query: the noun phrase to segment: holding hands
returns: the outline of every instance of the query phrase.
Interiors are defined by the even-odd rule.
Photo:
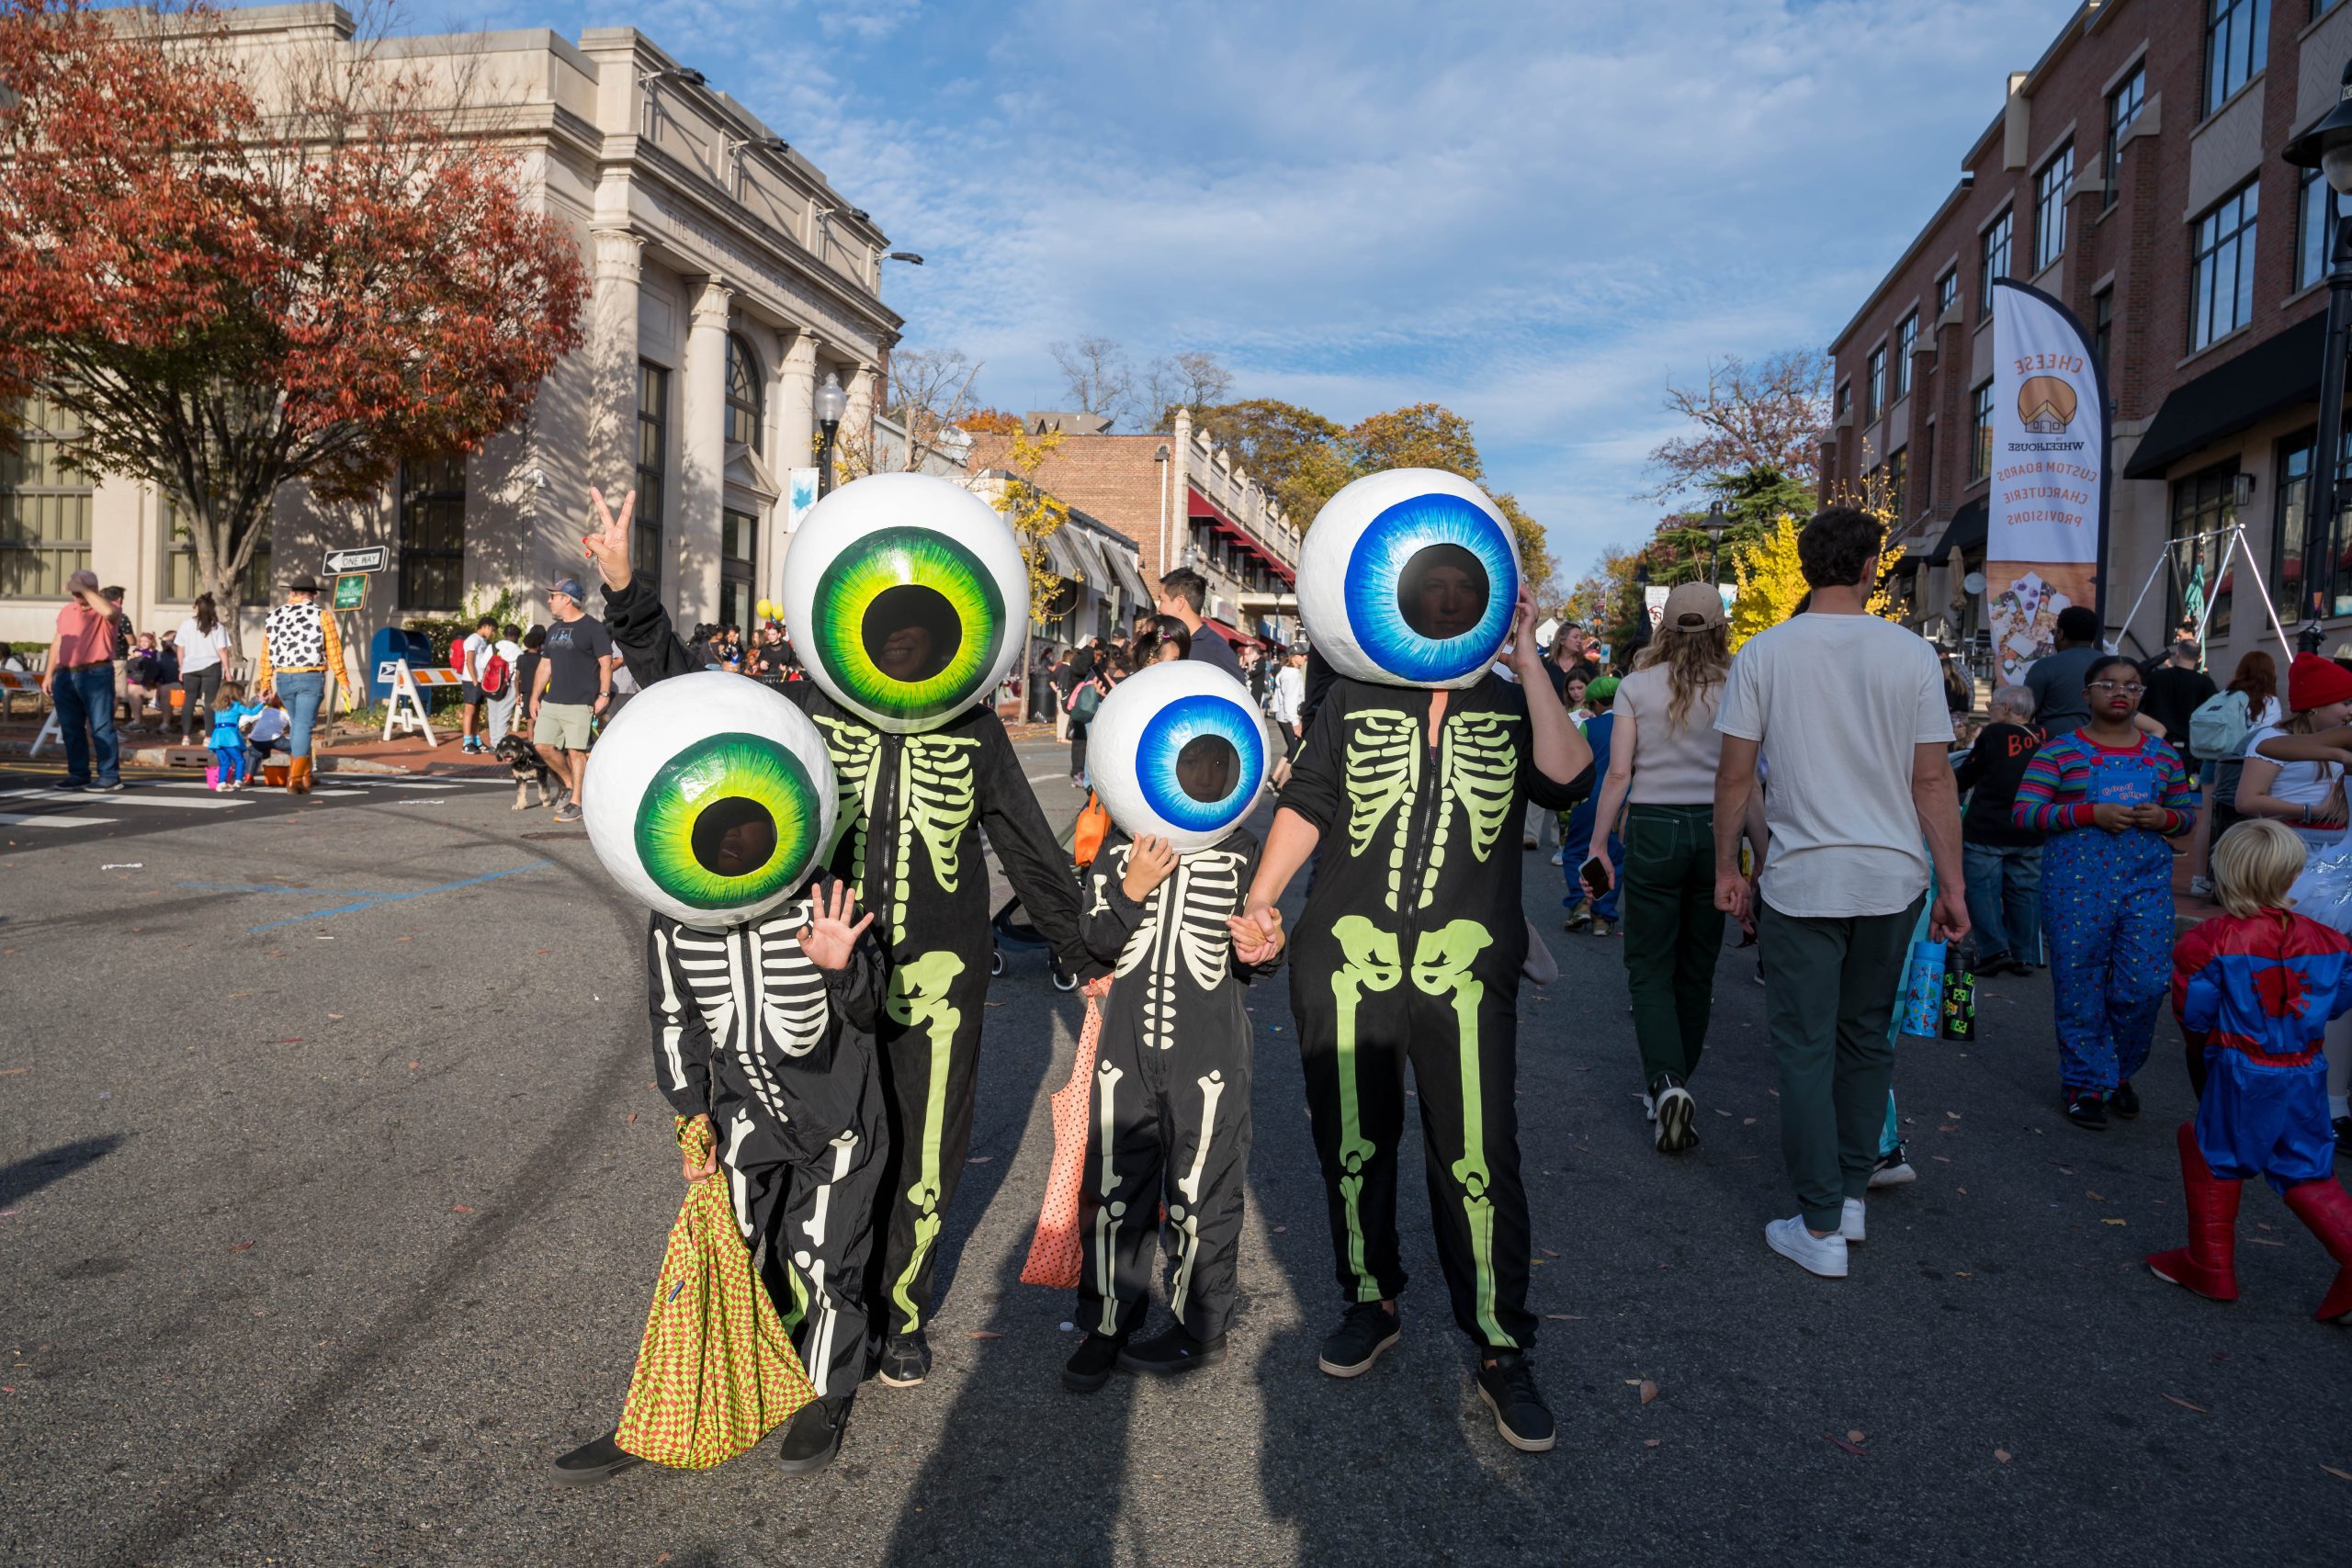
[[[846,965],[857,940],[873,922],[874,916],[870,911],[852,924],[850,920],[855,902],[855,892],[844,884],[836,884],[829,890],[813,896],[809,902],[809,921],[797,934],[797,942],[811,962],[823,970],[839,971]]]
[[[1245,964],[1255,965],[1268,963],[1282,951],[1285,942],[1280,910],[1272,905],[1252,902],[1241,915],[1228,919],[1227,924],[1233,939],[1236,957]]]

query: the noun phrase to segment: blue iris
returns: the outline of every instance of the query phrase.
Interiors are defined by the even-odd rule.
[[[1249,809],[1265,766],[1263,727],[1238,703],[1213,694],[1193,694],[1171,702],[1148,720],[1136,750],[1136,778],[1148,807],[1176,829],[1197,833],[1228,827]],[[1211,789],[1223,791],[1213,798],[1199,797]]]
[[[1398,680],[1412,683],[1455,680],[1490,662],[1505,637],[1515,605],[1519,581],[1510,545],[1497,522],[1466,498],[1433,491],[1389,505],[1366,525],[1351,552],[1346,573],[1345,600],[1350,628],[1367,658]],[[1486,574],[1488,589],[1482,616],[1467,631],[1440,639],[1424,636],[1405,620],[1398,592],[1416,556],[1439,545],[1456,547],[1476,559]]]

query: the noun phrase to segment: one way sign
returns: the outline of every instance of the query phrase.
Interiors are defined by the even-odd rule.
[[[324,570],[328,574],[356,573],[371,573],[384,570],[389,561],[389,547],[379,545],[332,551],[326,557]]]

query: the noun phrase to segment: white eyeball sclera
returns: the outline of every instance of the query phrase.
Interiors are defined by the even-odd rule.
[[[985,697],[1005,676],[1021,650],[1020,626],[1029,609],[1028,573],[1018,545],[1003,517],[980,498],[945,479],[920,474],[876,474],[845,485],[817,504],[797,527],[786,558],[779,598],[786,631],[809,676],[838,704],[887,733],[911,734],[934,729]]]
[[[1343,487],[1318,513],[1305,539],[1297,581],[1300,614],[1309,640],[1337,672],[1357,679],[1431,688],[1465,688],[1482,678],[1510,636],[1521,578],[1517,545],[1508,522],[1478,486],[1442,470],[1411,468],[1374,474]]]
[[[745,676],[715,671],[672,677],[640,693],[607,725],[589,756],[582,813],[593,846],[608,874],[635,897],[689,926],[715,930],[743,923],[779,907],[801,889],[832,837],[836,810],[836,779],[821,737],[808,717],[785,695]]]
[[[1245,689],[1229,675],[1206,663],[1181,660],[1147,666],[1104,696],[1089,728],[1087,753],[1090,781],[1114,821],[1133,839],[1157,834],[1181,852],[1212,846],[1242,822],[1255,804],[1271,763],[1263,721]]]

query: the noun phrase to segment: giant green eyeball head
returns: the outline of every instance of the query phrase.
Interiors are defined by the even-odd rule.
[[[1520,583],[1519,549],[1507,519],[1477,485],[1442,470],[1414,468],[1385,471],[1349,483],[1322,506],[1305,538],[1297,581],[1299,612],[1310,642],[1339,673],[1357,679],[1433,689],[1464,689],[1482,679],[1510,636]]]
[[[888,733],[911,734],[934,729],[985,697],[1003,679],[1020,652],[1020,626],[1029,608],[1027,570],[1012,532],[1001,514],[978,496],[944,479],[916,474],[885,474],[862,479],[835,491],[810,511],[795,534],[784,565],[781,595],[786,627],[810,677],[839,705]]]
[[[768,686],[737,674],[714,670],[666,679],[635,697],[605,728],[588,760],[583,818],[595,852],[609,874],[634,897],[691,927],[718,929],[745,923],[771,911],[801,889],[831,836],[836,808],[835,775],[819,730],[794,703]]]

